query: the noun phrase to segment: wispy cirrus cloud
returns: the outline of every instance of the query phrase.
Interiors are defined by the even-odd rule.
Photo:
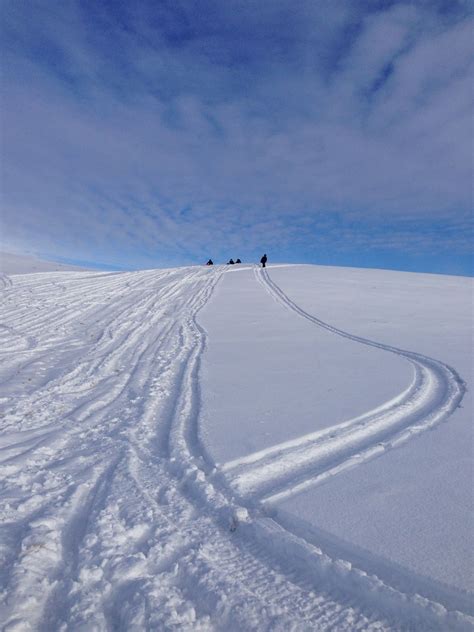
[[[310,3],[205,2],[201,3],[63,3],[6,1],[3,6],[2,223],[7,243],[64,256],[144,265],[197,262],[211,254],[217,258],[238,252],[247,259],[263,248],[287,258],[317,259],[317,253],[334,247],[355,253],[369,247],[407,253],[418,247],[421,254],[467,249],[471,231],[473,17],[468,3],[381,2],[363,6],[352,2]]]

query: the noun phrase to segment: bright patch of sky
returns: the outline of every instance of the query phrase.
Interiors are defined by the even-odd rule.
[[[188,1],[94,2],[34,0],[4,0],[1,11],[2,71],[2,248],[37,253],[63,260],[86,260],[117,267],[154,267],[236,259],[258,260],[265,251],[271,260],[405,269],[472,274],[472,100],[474,4],[455,0],[418,2],[278,1]]]

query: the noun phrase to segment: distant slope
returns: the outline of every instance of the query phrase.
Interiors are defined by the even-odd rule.
[[[76,271],[87,270],[87,268],[63,264],[55,262],[42,260],[31,256],[21,255],[3,252],[0,252],[0,272],[4,274],[23,274],[39,272],[70,271]]]

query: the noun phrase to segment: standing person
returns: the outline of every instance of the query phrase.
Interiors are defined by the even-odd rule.
[[[267,255],[265,254],[264,254],[261,259],[260,262],[261,263],[263,268],[267,267],[266,266],[267,259]]]

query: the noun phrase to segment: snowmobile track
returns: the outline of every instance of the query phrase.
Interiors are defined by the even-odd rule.
[[[199,439],[200,398],[199,373],[207,335],[196,320],[226,269],[216,266],[214,270],[196,268],[111,274],[77,272],[18,275],[5,297],[5,351],[1,377],[4,388],[0,473],[2,477],[0,516],[0,617],[7,631],[34,629],[42,632],[72,630],[404,630],[418,622],[418,629],[470,629],[470,619],[422,598],[408,597],[298,538],[269,517],[264,507],[236,497],[204,451]],[[14,331],[37,341],[20,359],[15,352]]]
[[[256,278],[268,293],[281,305],[316,325],[344,338],[397,355],[407,360],[413,368],[413,380],[409,387],[397,397],[369,412],[326,429],[269,448],[225,464],[222,468],[230,484],[243,499],[248,495],[261,497],[265,503],[272,503],[324,481],[329,477],[361,464],[399,446],[423,432],[446,420],[460,404],[465,392],[465,384],[455,370],[441,362],[418,353],[407,351],[354,335],[336,328],[307,313],[292,301],[271,279],[266,268],[255,268]]]

